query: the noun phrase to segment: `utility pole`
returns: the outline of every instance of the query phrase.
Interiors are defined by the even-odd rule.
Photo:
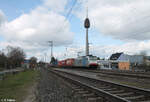
[[[88,28],[90,28],[90,22],[88,16],[88,7],[87,10],[87,14],[84,24],[85,29],[86,27],[86,51],[85,49],[86,53],[85,53],[87,57],[89,54],[89,48],[88,35]]]
[[[48,41],[49,44],[50,42],[51,50],[51,59],[53,56],[53,41]]]

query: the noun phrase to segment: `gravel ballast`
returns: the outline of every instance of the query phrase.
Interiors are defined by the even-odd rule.
[[[65,81],[59,77],[55,75],[46,69],[41,69],[41,76],[39,82],[37,86],[37,90],[36,95],[37,102],[85,102],[86,100],[81,97],[79,96],[81,95],[75,95],[74,91],[70,88],[72,87],[68,87],[67,82]]]

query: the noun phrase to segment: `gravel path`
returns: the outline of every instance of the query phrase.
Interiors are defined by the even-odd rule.
[[[53,74],[47,70],[45,69],[41,69],[41,77],[39,83],[37,87],[36,98],[37,96],[37,102],[85,102],[85,100],[79,95],[76,96],[72,89],[66,85],[66,82]]]
[[[23,102],[37,102],[35,100],[36,96],[35,95],[36,87],[37,83],[35,83],[30,87],[28,87],[30,88],[26,90],[28,90],[28,94],[26,98]]]

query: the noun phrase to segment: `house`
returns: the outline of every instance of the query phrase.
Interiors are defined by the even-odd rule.
[[[134,64],[139,65],[144,63],[144,56],[140,55],[129,55],[122,53],[114,53],[116,54],[112,54],[110,58],[110,60],[123,61],[128,61],[131,63],[129,64]]]

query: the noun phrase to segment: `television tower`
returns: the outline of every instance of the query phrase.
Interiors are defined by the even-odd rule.
[[[86,29],[86,56],[90,55],[89,54],[89,48],[88,35],[88,28],[90,28],[90,22],[88,16],[88,7],[87,9],[87,14],[86,18],[84,22],[84,26]]]

